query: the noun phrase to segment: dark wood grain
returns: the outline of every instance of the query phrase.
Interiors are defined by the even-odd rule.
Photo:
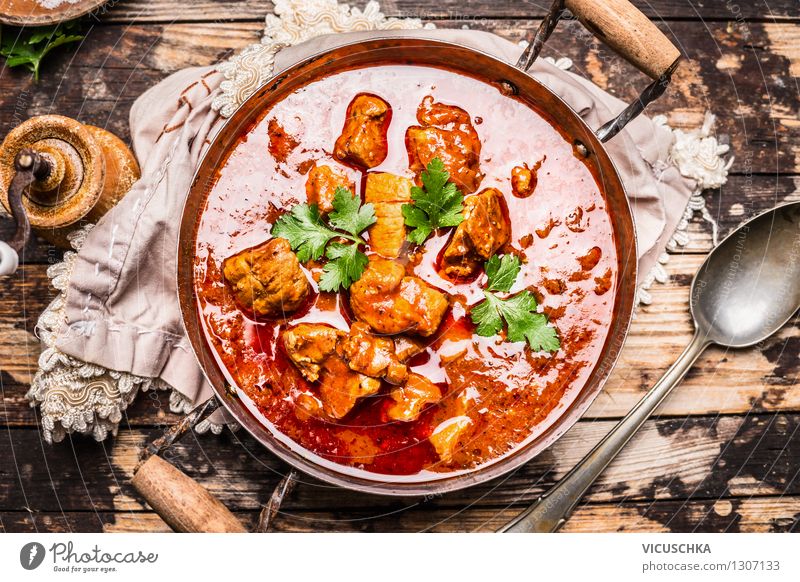
[[[265,13],[272,11],[272,3],[266,0],[202,0],[183,2],[176,0],[121,0],[99,17],[106,22],[232,21],[243,20],[263,20]],[[385,0],[380,3],[383,14],[393,17],[410,17],[426,19],[461,19],[468,21],[483,18],[542,18],[551,4],[548,0],[503,0],[499,1],[473,0],[466,3],[458,0]],[[735,20],[739,18],[763,20],[794,18],[798,16],[796,6],[792,0],[758,0],[734,2],[699,2],[695,0],[633,0],[633,4],[650,17],[656,19],[676,19]],[[364,0],[349,3],[356,7],[364,7]]]
[[[800,532],[800,497],[777,496],[737,500],[662,501],[586,504],[580,505],[563,530],[568,533],[587,532],[665,532],[674,531],[721,532]],[[457,514],[451,510],[410,510],[377,517],[363,512],[345,511],[312,511],[294,510],[282,512],[274,523],[274,531],[283,532],[429,532],[492,532],[517,514],[519,508],[479,507]],[[0,511],[0,532],[170,532],[169,527],[155,514],[149,511],[97,512],[46,512]],[[258,518],[258,511],[239,511],[234,514],[251,529]]]
[[[777,495],[800,496],[797,450],[800,445],[800,414],[774,414],[651,420],[587,494],[586,502],[628,502],[689,499],[699,500],[736,499]],[[9,460],[0,470],[0,511],[16,510],[23,506],[39,512],[76,511],[139,511],[147,508],[129,483],[141,446],[156,435],[157,430],[125,430],[115,439],[99,444],[79,436],[52,447],[43,443],[37,430],[9,429],[0,440],[0,457]],[[393,511],[458,509],[529,503],[566,473],[613,425],[612,421],[581,422],[551,448],[512,475],[480,486],[427,499],[379,497],[348,491],[305,478],[284,505],[286,511],[356,510],[376,518]],[[231,510],[258,510],[287,468],[246,434],[189,437],[169,451],[169,460],[205,487]]]

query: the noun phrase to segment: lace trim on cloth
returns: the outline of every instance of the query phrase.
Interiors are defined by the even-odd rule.
[[[48,443],[60,441],[70,432],[91,433],[97,441],[116,433],[123,412],[141,390],[171,390],[170,410],[177,413],[188,413],[192,405],[183,395],[162,381],[109,370],[71,358],[54,348],[55,332],[64,318],[64,297],[76,252],[66,252],[62,263],[51,266],[47,273],[59,294],[38,319],[37,332],[45,347],[39,361],[40,368],[27,395],[33,406],[40,404],[45,439]],[[266,15],[266,24],[261,42],[248,47],[219,67],[225,78],[221,85],[221,92],[211,106],[227,118],[272,74],[274,58],[280,49],[320,35],[346,31],[436,28],[433,24],[424,24],[418,19],[386,18],[375,1],[369,1],[362,10],[331,0],[274,0],[274,14]],[[702,192],[705,188],[716,188],[725,183],[733,158],[723,159],[729,148],[718,143],[711,133],[715,117],[707,113],[703,127],[692,131],[672,130],[674,138],[669,160],[683,175],[696,181],[696,187],[684,214],[666,249],[674,251],[690,242],[689,223],[698,212],[711,225],[715,244],[717,236],[717,226],[706,207]],[[639,288],[639,303],[648,304],[653,300],[648,290],[655,282],[664,283],[669,279],[665,268],[669,255],[665,252]],[[195,427],[196,432],[220,434],[225,425],[204,420]],[[91,226],[75,231],[70,237],[71,246],[78,252]],[[554,59],[547,57],[548,61],[565,70],[573,66],[569,58]],[[666,126],[666,117],[658,116],[653,120]],[[656,176],[666,168],[652,168]]]
[[[225,77],[220,87],[222,93],[212,102],[212,107],[226,118],[272,75],[274,58],[278,51],[287,46],[295,45],[312,38],[330,33],[378,30],[407,30],[436,28],[432,23],[424,24],[418,18],[387,18],[380,10],[379,3],[373,0],[367,2],[363,10],[332,0],[274,0],[274,14],[266,15],[266,24],[260,44],[252,44],[219,68]]]
[[[49,267],[47,272],[53,287],[60,292],[39,317],[36,328],[37,337],[43,342],[44,349],[38,360],[39,368],[26,395],[32,406],[39,405],[44,438],[47,443],[59,442],[70,432],[90,434],[98,441],[104,440],[109,434],[116,435],[124,411],[140,391],[155,390],[171,390],[170,386],[161,380],[110,370],[69,356],[55,348],[56,332],[64,321],[65,294],[77,254],[93,225],[88,225],[68,235],[68,239],[75,252],[65,252],[63,261]],[[191,402],[174,389],[170,396],[170,411],[177,413],[187,413],[191,408]]]

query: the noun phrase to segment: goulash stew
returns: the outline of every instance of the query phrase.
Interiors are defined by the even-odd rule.
[[[199,221],[194,285],[205,332],[232,386],[266,425],[320,458],[371,472],[396,475],[465,470],[501,457],[546,429],[576,397],[600,355],[612,315],[618,260],[607,206],[595,177],[573,151],[572,142],[529,105],[478,79],[436,68],[389,64],[345,71],[310,83],[279,101],[242,136],[218,174]]]

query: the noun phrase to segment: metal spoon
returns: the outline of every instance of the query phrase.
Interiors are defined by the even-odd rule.
[[[800,307],[800,202],[783,205],[764,213],[743,224],[727,237],[710,253],[694,278],[691,288],[690,307],[695,329],[694,337],[678,359],[655,385],[602,441],[558,483],[542,496],[529,508],[498,531],[505,532],[554,532],[564,524],[583,495],[687,372],[702,352],[711,344],[732,348],[741,348],[757,344],[778,331]]]

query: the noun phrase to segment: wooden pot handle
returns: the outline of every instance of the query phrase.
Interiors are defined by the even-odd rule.
[[[240,521],[217,499],[208,492],[205,488],[168,462],[157,456],[152,456],[139,467],[131,481],[134,487],[165,522],[177,532],[200,533],[243,533],[247,531]]]
[[[640,11],[627,0],[565,0],[564,6],[589,30],[598,38],[608,45],[628,61],[653,79],[658,79],[665,73],[671,70],[681,55],[677,47]]]

